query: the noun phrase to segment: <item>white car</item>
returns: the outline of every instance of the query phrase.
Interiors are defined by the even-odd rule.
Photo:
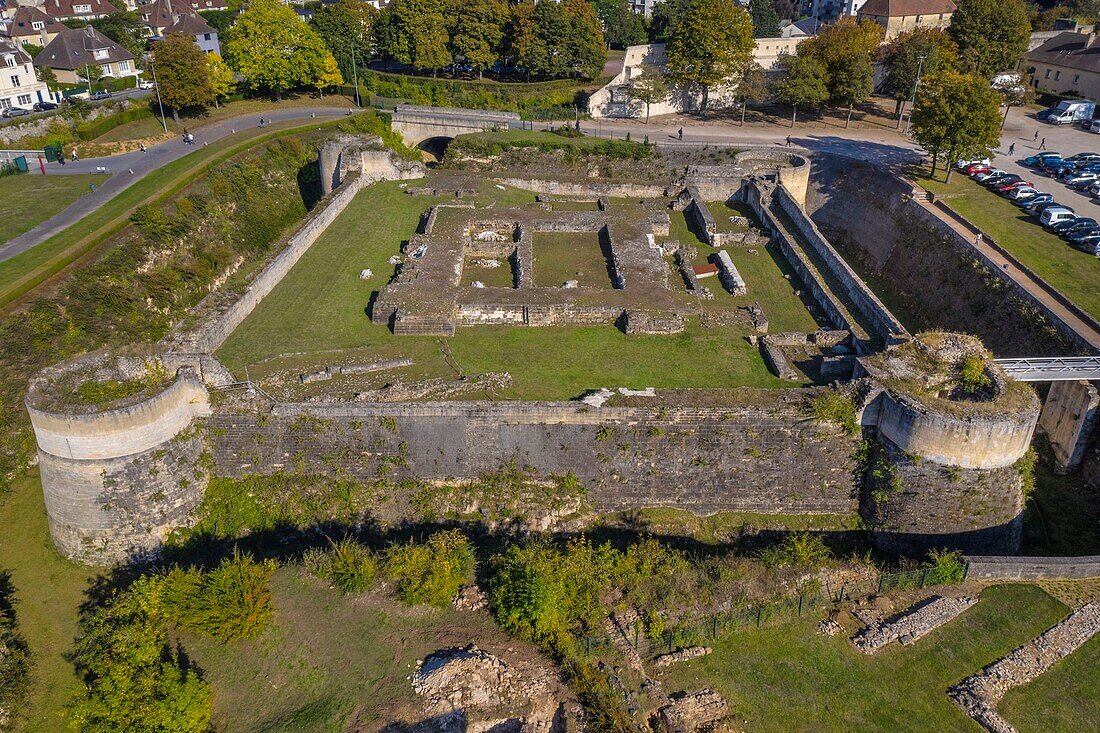
[[[1037,195],[1041,192],[1032,187],[1024,186],[1012,190],[1008,195],[1010,199],[1017,201],[1024,201]]]
[[[1070,175],[1064,181],[1067,185],[1074,186],[1096,180],[1100,177],[1100,173],[1094,172],[1083,172]]]
[[[1077,218],[1073,210],[1069,207],[1057,206],[1045,209],[1039,217],[1039,223],[1044,227],[1048,229],[1055,224]]]
[[[154,89],[155,85],[153,81],[143,79],[138,82],[137,88],[145,90],[150,89]]]
[[[975,164],[990,165],[992,161],[987,158],[985,159],[980,159],[960,160],[955,163],[955,167],[960,170],[970,165]]]
[[[1007,175],[1006,171],[999,169],[994,169],[974,176],[974,181],[983,182],[991,178]]]

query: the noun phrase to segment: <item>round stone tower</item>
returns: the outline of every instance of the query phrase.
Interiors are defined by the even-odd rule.
[[[201,459],[203,445],[193,420],[210,412],[208,392],[193,369],[185,366],[173,375],[156,356],[120,356],[99,352],[43,371],[32,379],[25,402],[36,436],[43,491],[52,539],[58,550],[69,558],[90,564],[107,565],[151,554],[160,548],[169,529],[187,523],[187,517],[200,500],[207,480]]]

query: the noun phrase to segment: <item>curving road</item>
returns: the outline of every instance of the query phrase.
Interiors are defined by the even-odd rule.
[[[48,165],[49,175],[60,174],[64,175],[106,173],[110,176],[91,193],[82,196],[65,209],[26,232],[0,246],[0,262],[10,259],[30,249],[71,226],[140,180],[151,172],[192,152],[198,147],[228,137],[238,131],[258,126],[260,112],[211,123],[194,129],[195,146],[185,145],[179,137],[152,146],[144,153],[137,151],[108,157],[68,162],[64,167],[55,162]],[[315,118],[320,119],[334,119],[346,114],[346,107],[323,107],[319,106],[278,109],[264,112],[263,117],[275,123]]]

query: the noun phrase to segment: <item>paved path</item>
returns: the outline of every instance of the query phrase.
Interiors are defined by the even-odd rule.
[[[49,175],[94,174],[105,168],[110,176],[91,193],[83,195],[65,209],[26,232],[0,246],[0,263],[19,255],[71,226],[153,171],[194,151],[205,143],[214,142],[233,134],[235,130],[249,129],[258,125],[260,112],[217,122],[194,128],[195,146],[186,145],[177,137],[148,148],[146,154],[138,151],[107,157],[70,162],[63,166],[52,162],[48,167]],[[329,107],[297,107],[264,111],[263,116],[275,123],[309,118],[332,119],[345,114],[345,108]]]

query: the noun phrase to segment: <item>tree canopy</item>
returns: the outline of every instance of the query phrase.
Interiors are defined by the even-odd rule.
[[[771,0],[749,0],[749,10],[752,20],[755,38],[773,38],[779,36],[779,20]]]
[[[114,41],[136,57],[140,57],[145,52],[145,28],[136,12],[118,11],[92,21],[91,25],[105,36]]]
[[[216,106],[219,99],[229,95],[235,87],[233,72],[224,61],[219,54],[212,52],[205,55],[206,70],[207,78],[215,104]]]
[[[172,109],[173,116],[178,122],[180,110],[190,108],[204,108],[214,102],[215,95],[211,86],[205,54],[197,45],[193,36],[180,33],[170,33],[154,45],[154,61],[156,65],[157,80],[161,101]]]
[[[957,9],[952,18],[948,33],[961,51],[961,67],[988,79],[998,72],[1012,69],[1027,50],[1031,30],[1026,7],[1023,0],[958,0]]]
[[[785,75],[775,80],[770,86],[770,93],[777,101],[792,107],[792,127],[794,126],[799,108],[820,106],[830,97],[827,82],[827,71],[822,61],[813,55],[796,55],[787,57],[784,61]]]
[[[657,67],[650,65],[643,65],[641,74],[633,78],[630,83],[631,96],[645,104],[646,112],[646,123],[648,124],[651,105],[662,101],[667,98],[669,91],[667,79],[663,71]]]
[[[946,69],[922,78],[912,116],[912,131],[915,138],[933,157],[933,176],[940,160],[944,160],[950,177],[950,162],[962,158],[989,156],[999,141],[1001,95],[982,77]]]
[[[271,91],[278,99],[284,91],[301,86],[313,85],[325,71],[331,54],[321,38],[310,26],[299,21],[294,11],[276,0],[253,0],[228,31],[223,47],[228,63],[241,74],[252,89]]]
[[[825,28],[816,36],[803,41],[798,47],[798,56],[817,60],[823,69],[828,101],[834,105],[848,108],[849,119],[853,105],[863,101],[873,92],[873,57],[881,43],[884,32],[880,25],[871,21],[857,22],[854,18],[846,17]]]
[[[645,26],[642,15],[633,12],[627,0],[593,0],[608,45],[618,48],[624,48],[631,45],[642,44],[646,42],[647,38]]]
[[[508,16],[508,9],[504,0],[452,0],[450,43],[454,58],[463,60],[480,74],[498,59],[503,42],[505,27]]]
[[[958,60],[957,46],[943,30],[936,28],[918,28],[899,35],[881,49],[881,57],[886,69],[884,91],[897,101],[897,115],[903,101],[911,98],[915,91],[918,70],[923,74],[934,74],[942,70],[954,68]]]
[[[374,27],[378,19],[378,10],[361,0],[340,0],[333,4],[322,4],[315,12],[309,24],[320,36],[334,57],[344,77],[353,78],[353,53],[355,64],[361,65],[374,56]]]
[[[702,91],[701,110],[705,112],[711,88],[732,78],[751,61],[754,44],[751,18],[746,10],[731,0],[694,0],[691,4],[676,20],[671,30],[667,48],[668,70],[675,81],[688,87]]]

